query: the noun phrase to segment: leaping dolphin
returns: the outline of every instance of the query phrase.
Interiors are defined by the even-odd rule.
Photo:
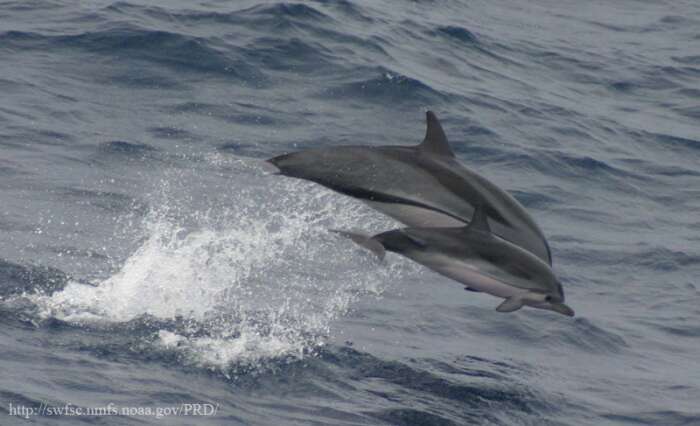
[[[487,293],[506,300],[495,309],[500,312],[511,312],[526,306],[554,311],[567,316],[574,316],[574,311],[564,303],[564,294],[562,286],[549,265],[531,253],[491,233],[484,207],[478,206],[469,225],[458,228],[406,228],[389,231],[370,237],[357,233],[334,231],[350,238],[357,243],[369,249],[382,259],[386,251],[395,252],[465,285],[467,290]]]
[[[466,168],[457,161],[438,120],[433,112],[427,111],[427,130],[423,142],[416,146],[339,146],[311,149],[279,156],[266,160],[277,168],[282,175],[309,180],[341,193],[361,199],[372,207],[411,227],[460,227],[468,223],[474,212],[474,205],[483,204],[490,227],[495,234],[531,252],[551,266],[551,254],[548,244],[541,230],[519,202],[506,192],[485,178]]]

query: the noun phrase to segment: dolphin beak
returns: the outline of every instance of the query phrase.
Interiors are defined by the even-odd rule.
[[[573,317],[575,314],[574,310],[565,304],[563,303],[552,303],[551,306],[551,310],[570,317]]]

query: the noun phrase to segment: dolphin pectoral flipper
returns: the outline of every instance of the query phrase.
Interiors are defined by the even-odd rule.
[[[361,232],[352,232],[340,230],[330,230],[330,231],[341,235],[352,240],[352,241],[365,248],[369,250],[376,255],[379,259],[380,262],[384,259],[386,251],[383,245],[372,237]]]
[[[497,311],[506,313],[515,311],[523,307],[524,303],[522,296],[510,296],[496,308]]]

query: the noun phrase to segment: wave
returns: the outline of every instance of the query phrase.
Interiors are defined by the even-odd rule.
[[[329,19],[329,17],[315,8],[306,4],[300,3],[287,3],[282,2],[278,3],[257,5],[244,10],[240,13],[269,17],[273,19],[280,20],[291,18],[302,19],[314,21]]]
[[[657,271],[671,271],[684,270],[691,266],[700,265],[700,256],[692,254],[679,250],[674,250],[664,247],[655,247],[646,250],[638,251],[633,254],[628,255],[624,262],[633,262],[635,265]]]
[[[696,170],[685,167],[681,165],[676,165],[650,160],[635,158],[626,158],[617,160],[640,172],[644,172],[647,175],[674,177],[691,176],[691,177],[700,176],[700,170]]]
[[[113,140],[99,144],[92,158],[92,163],[104,164],[121,161],[140,163],[144,163],[163,160],[166,154],[159,149],[149,144],[119,140]]]
[[[610,354],[619,353],[628,347],[626,340],[620,335],[610,330],[607,330],[594,324],[586,318],[578,318],[574,320],[574,327],[557,328],[555,332],[548,333],[547,337],[548,343],[553,346],[560,345],[576,348],[577,351],[584,351],[597,354]]]
[[[628,265],[653,269],[660,268],[657,270],[664,271],[675,270],[700,263],[700,257],[684,250],[671,249],[661,244],[657,244],[647,241],[642,241],[634,245],[627,245],[623,251],[619,247],[601,248],[597,249],[589,248],[588,253],[591,257],[589,261],[602,265]],[[593,210],[586,210],[590,215],[589,219],[593,222],[607,223],[615,214]],[[588,240],[572,239],[576,242],[583,242]]]
[[[626,414],[617,414],[601,413],[602,417],[608,420],[628,424],[640,424],[651,425],[662,424],[670,426],[685,426],[700,423],[700,415],[689,411],[687,412],[676,410],[661,410],[657,411],[644,411]]]
[[[55,193],[60,194],[67,201],[79,204],[98,207],[106,211],[118,213],[140,213],[145,214],[147,210],[146,204],[136,197],[117,192],[92,190],[72,187],[64,188],[59,188],[54,189]]]
[[[256,84],[264,84],[267,78],[259,69],[248,64],[244,58],[236,57],[230,49],[215,40],[167,31],[143,29],[133,25],[125,25],[120,27],[71,35],[48,35],[35,32],[9,31],[0,34],[0,41],[16,51],[31,49],[38,50],[77,49],[89,54],[106,56],[123,55],[132,66],[138,66],[140,62],[153,63],[182,72],[202,72]],[[116,74],[114,79],[128,83],[156,86],[168,83],[167,79],[151,72],[153,76],[141,76],[130,74],[122,75]]]
[[[612,186],[618,185],[628,187],[631,181],[645,182],[651,179],[633,168],[621,167],[613,164],[609,159],[596,158],[590,155],[573,154],[565,151],[549,150],[538,150],[518,151],[487,148],[481,147],[476,150],[484,160],[502,167],[516,168],[523,171],[534,170],[545,176],[555,177],[568,180],[577,179],[583,179],[588,182],[601,181]]]
[[[359,78],[354,81],[338,84],[319,93],[318,96],[325,99],[335,99],[340,98],[348,100],[361,100],[366,102],[391,104],[395,107],[413,105],[432,105],[439,104],[452,97],[448,94],[434,89],[420,80],[403,75],[384,68],[376,68],[363,74],[371,74],[368,78]]]
[[[465,28],[458,26],[441,26],[437,28],[437,32],[438,32],[466,44],[470,45],[477,44],[478,40],[476,36],[471,32]]]
[[[185,129],[181,128],[166,126],[155,126],[147,129],[149,133],[153,136],[157,138],[169,140],[177,139],[178,140],[192,140],[196,137],[189,131]]]
[[[199,116],[210,117],[224,122],[255,126],[270,126],[284,128],[288,129],[299,124],[298,118],[296,119],[288,112],[271,107],[266,107],[240,102],[233,101],[220,104],[213,103],[195,102],[187,101],[166,106],[163,110],[168,113],[175,114],[191,113]]]
[[[67,285],[69,278],[66,274],[59,270],[51,267],[39,266],[22,265],[0,259],[0,293],[0,297],[5,298],[12,295],[27,293],[34,293],[51,294],[62,289]]]
[[[130,155],[143,155],[143,154],[157,151],[157,149],[149,145],[140,143],[123,141],[112,141],[102,144],[102,150],[106,152],[117,153],[122,153]]]
[[[284,38],[263,37],[254,39],[245,50],[248,59],[257,63],[263,68],[278,71],[291,71],[315,74],[322,74],[327,73],[334,63],[333,59],[334,54],[320,43],[312,42],[306,42],[298,38]]]
[[[320,359],[341,371],[340,376],[353,378],[353,383],[382,383],[382,386],[368,388],[371,394],[389,408],[378,407],[365,411],[369,416],[395,424],[413,424],[418,421],[425,421],[429,424],[462,424],[466,421],[482,423],[486,421],[498,424],[506,418],[536,418],[544,413],[552,414],[553,410],[546,398],[518,382],[514,374],[507,377],[475,375],[469,373],[480,366],[490,370],[490,361],[479,359],[468,359],[468,365],[461,366],[461,361],[451,362],[451,370],[460,365],[459,372],[450,374],[450,378],[445,377],[443,373],[419,368],[413,359],[411,363],[383,359],[346,347],[329,347],[320,354]]]
[[[675,61],[683,64],[690,65],[700,65],[700,55],[689,55],[687,56],[675,56],[670,58],[674,60]]]
[[[356,2],[348,0],[314,0],[316,3],[321,5],[326,8],[325,10],[339,13],[344,18],[350,18],[361,22],[368,23],[376,22],[375,18],[361,5]]]
[[[655,142],[659,144],[661,148],[682,151],[690,150],[691,151],[695,151],[700,149],[700,140],[693,139],[667,134],[648,132],[643,132],[642,135],[652,138]]]

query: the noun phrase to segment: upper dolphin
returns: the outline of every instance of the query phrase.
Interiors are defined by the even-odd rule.
[[[500,312],[512,312],[525,305],[554,311],[569,316],[574,316],[574,311],[564,303],[564,293],[561,285],[549,265],[531,253],[494,235],[489,228],[488,222],[483,206],[478,206],[475,211],[474,216],[469,225],[458,228],[407,228],[389,231],[370,237],[357,233],[337,231],[376,253],[382,259],[386,249],[411,259],[441,274],[451,278],[465,285],[467,290],[484,292],[506,299],[496,308]]]
[[[479,204],[484,206],[490,227],[495,234],[529,251],[551,265],[551,253],[547,242],[541,230],[524,208],[516,199],[490,181],[460,164],[456,159],[438,119],[433,112],[427,111],[427,130],[423,142],[416,146],[336,146],[312,149],[279,156],[266,160],[278,168],[282,175],[309,180],[341,193],[361,199],[376,209],[411,227],[459,227],[469,222],[474,212],[474,206]]]

